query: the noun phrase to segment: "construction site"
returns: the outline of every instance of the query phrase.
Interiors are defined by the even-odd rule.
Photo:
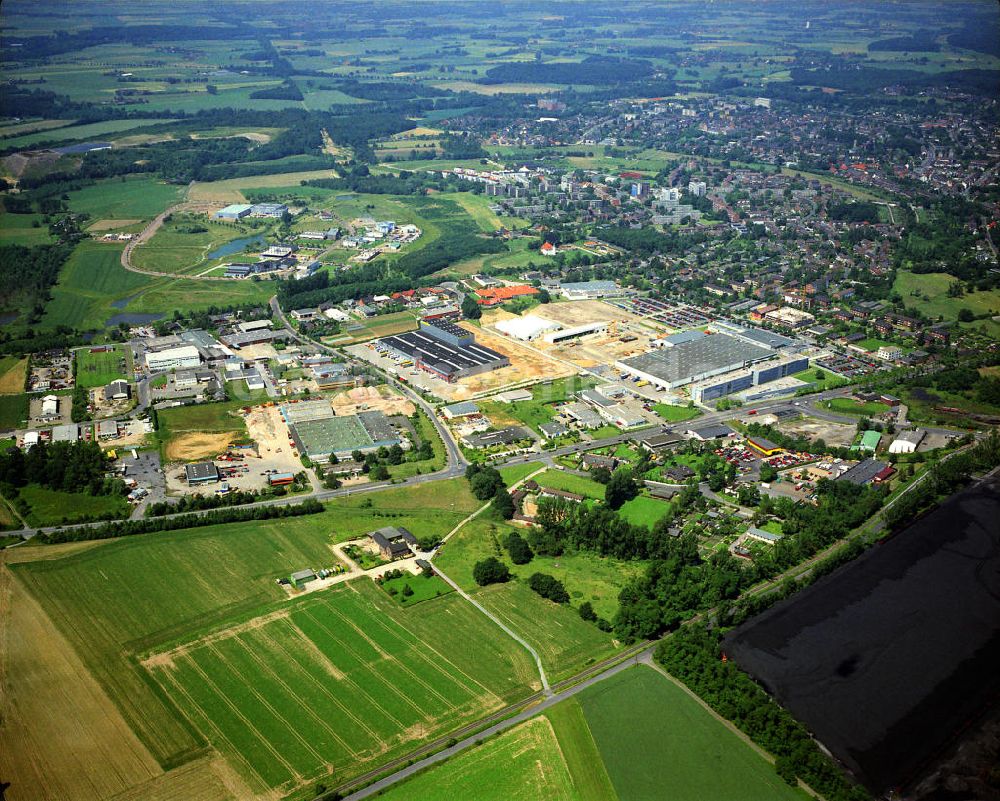
[[[523,341],[527,347],[558,362],[565,368],[589,369],[648,351],[662,333],[638,316],[597,299],[570,302],[545,304],[520,317],[498,310],[484,314],[482,322],[485,330],[494,331],[501,341],[512,342]]]

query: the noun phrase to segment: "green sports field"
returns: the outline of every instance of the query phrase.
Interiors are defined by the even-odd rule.
[[[112,350],[96,352],[89,348],[83,348],[75,351],[77,384],[85,388],[103,387],[115,380],[128,378],[128,359],[125,348],[114,346]],[[121,366],[124,359],[125,365]]]
[[[318,778],[356,773],[372,760],[384,760],[461,723],[500,708],[528,693],[532,667],[527,655],[473,607],[453,594],[419,606],[411,613],[403,612],[366,578],[347,586],[317,593],[230,628],[152,656],[145,662],[156,679],[204,737],[226,755],[255,787],[290,791]]]
[[[739,799],[743,801],[804,801],[806,794],[792,788],[779,778],[773,766],[676,684],[649,667],[639,666],[623,672],[580,693],[579,702],[619,799],[623,801],[714,801],[718,799]]]

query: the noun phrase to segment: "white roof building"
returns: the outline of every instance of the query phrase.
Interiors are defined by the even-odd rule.
[[[147,368],[151,371],[157,371],[197,367],[201,361],[199,350],[193,345],[186,345],[153,353],[147,351],[146,356]]]
[[[48,395],[43,397],[42,402],[41,414],[44,416],[58,415],[59,399],[56,395]]]
[[[917,448],[926,435],[925,431],[918,429],[903,432],[889,445],[889,454],[906,454],[915,452]]]
[[[543,319],[536,316],[531,315],[523,317],[517,317],[499,321],[494,325],[498,330],[510,337],[523,341],[533,341],[547,332],[561,329],[561,325],[557,323]]]

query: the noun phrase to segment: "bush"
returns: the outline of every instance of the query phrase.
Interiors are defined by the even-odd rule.
[[[559,604],[568,603],[569,599],[569,595],[564,586],[559,580],[549,574],[535,573],[529,577],[528,582],[530,588],[541,596]]]
[[[581,618],[592,623],[597,621],[597,616],[593,609],[592,605],[589,601],[585,601],[580,606],[578,611]]]
[[[473,578],[479,586],[486,586],[495,583],[504,583],[510,580],[510,572],[506,565],[494,557],[489,557],[476,563],[473,569]]]

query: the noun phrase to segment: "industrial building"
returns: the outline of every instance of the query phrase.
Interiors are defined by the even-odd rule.
[[[533,341],[545,334],[552,331],[558,331],[562,326],[558,323],[535,316],[531,315],[523,317],[517,317],[499,321],[495,324],[495,328],[503,334],[522,341]]]
[[[606,280],[591,280],[593,281],[561,283],[557,289],[567,300],[598,299],[604,297],[622,295],[622,290],[614,281]]]
[[[171,348],[156,352],[147,352],[145,357],[148,370],[152,372],[197,367],[201,362],[200,351],[193,345],[184,345],[179,347]]]
[[[808,369],[808,358],[802,357],[781,359],[775,362],[768,362],[750,370],[741,370],[712,377],[691,388],[690,393],[693,400],[699,403],[706,403],[728,395],[782,379]],[[786,387],[787,392],[792,393],[799,385]]]
[[[382,412],[376,411],[363,412],[357,415],[334,416],[328,402],[316,401],[283,406],[281,410],[298,452],[307,456],[314,462],[328,462],[332,453],[339,459],[348,459],[354,451],[366,453],[385,447],[402,444],[402,440],[389,420]],[[308,405],[307,409],[297,408]]]
[[[189,464],[185,466],[185,470],[187,481],[190,486],[195,486],[208,483],[214,483],[218,482],[220,478],[218,469],[214,463],[210,462]]]
[[[925,437],[926,432],[920,429],[914,429],[914,430],[902,432],[889,446],[889,454],[903,454],[915,452],[918,447]]]
[[[214,214],[213,218],[219,220],[239,220],[251,214],[252,206],[248,204],[232,204],[221,209]]]
[[[476,344],[474,334],[450,322],[442,320],[428,321],[423,319],[419,330],[385,338],[378,341],[375,349],[393,351],[413,361],[415,366],[448,382],[453,382],[460,378],[475,375],[508,366],[510,362],[507,357],[489,348]]]
[[[663,389],[671,389],[733,371],[776,356],[773,350],[746,342],[725,334],[713,334],[615,362],[616,368],[640,380],[644,380]]]
[[[105,387],[103,393],[106,401],[128,400],[131,396],[131,389],[127,381],[121,380],[115,380]]]
[[[545,341],[550,343],[555,344],[595,334],[602,334],[607,333],[610,324],[605,321],[597,321],[549,332],[544,335]]]

